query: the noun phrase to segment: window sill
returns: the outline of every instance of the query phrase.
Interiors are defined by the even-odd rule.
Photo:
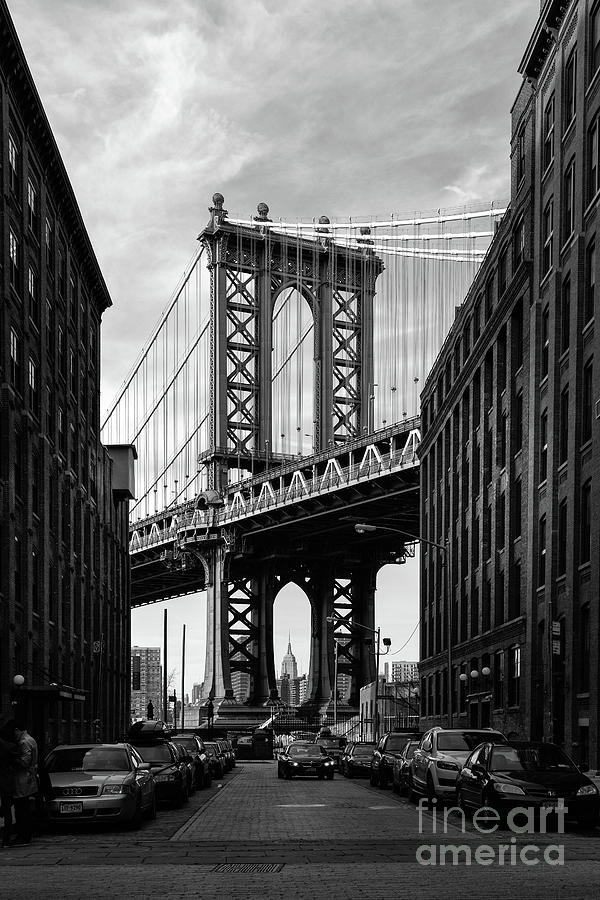
[[[539,287],[541,291],[548,285],[550,281],[550,277],[553,272],[553,264],[549,268],[541,278]]]
[[[600,66],[592,76],[589,84],[585,92],[585,98],[587,99],[589,95],[593,92],[600,82]]]
[[[568,236],[565,240],[561,248],[560,253],[561,258],[568,250],[570,250],[575,241],[576,236],[576,232],[574,229]]]
[[[584,211],[583,216],[586,220],[597,205],[600,198],[600,188],[599,188],[589,202],[587,206]]]
[[[593,330],[595,317],[593,315],[584,325],[582,329],[582,337],[586,337],[589,332]]]

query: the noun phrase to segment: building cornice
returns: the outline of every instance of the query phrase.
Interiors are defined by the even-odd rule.
[[[517,71],[526,78],[536,80],[541,72],[545,61],[555,40],[561,24],[570,5],[570,0],[547,0],[542,9],[531,38]]]

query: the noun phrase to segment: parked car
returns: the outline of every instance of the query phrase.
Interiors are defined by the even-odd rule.
[[[218,739],[216,742],[219,746],[225,762],[225,771],[230,771],[235,765],[235,755],[229,741],[225,739]]]
[[[193,762],[193,772],[194,784],[197,789],[201,789],[210,786],[212,782],[212,775],[210,769],[209,759],[205,748],[204,743],[200,737],[194,734],[182,734],[177,735],[177,740],[185,749],[192,758]]]
[[[278,778],[292,779],[293,777],[315,775],[321,780],[326,777],[333,781],[336,763],[333,758],[320,746],[314,743],[295,742],[290,744],[284,753],[278,758]]]
[[[126,822],[133,828],[139,828],[143,816],[152,819],[156,817],[156,804],[155,781],[149,765],[143,761],[134,749],[127,743],[108,744],[62,744],[54,748],[45,758],[45,765],[51,785],[51,795],[46,801],[46,810],[51,822]]]
[[[205,742],[205,747],[209,760],[209,762],[213,778],[221,779],[225,773],[225,760],[221,749],[217,742],[207,741],[209,742]]]
[[[373,754],[374,746],[372,743],[360,742],[351,742],[346,746],[340,759],[339,766],[341,772],[344,776],[349,778],[356,777],[369,777],[371,760]]]
[[[236,759],[253,759],[253,740],[251,735],[243,735],[238,738],[235,751]]]
[[[160,803],[170,803],[180,806],[187,802],[189,798],[188,781],[188,768],[186,763],[181,759],[178,750],[171,741],[160,740],[162,741],[137,742],[134,746],[143,761],[149,763],[155,780],[157,800]]]
[[[402,752],[406,744],[411,738],[420,737],[418,732],[388,732],[382,736],[374,750],[371,760],[370,782],[371,786],[378,786],[385,789],[392,782],[394,761]]]
[[[552,743],[542,742],[518,742],[502,743],[486,742],[469,755],[457,779],[457,801],[466,812],[488,806],[496,810],[503,821],[514,807],[542,808],[553,814],[561,805],[567,808],[566,818],[576,818],[580,826],[592,829],[598,822],[600,807],[600,797],[597,787],[562,749]]]
[[[437,726],[425,733],[410,762],[408,781],[409,797],[417,793],[425,794],[431,802],[435,797],[454,800],[456,796],[456,782],[460,770],[472,751],[483,742],[507,743],[505,736],[500,732],[489,729],[447,729]]]
[[[181,743],[180,744],[177,738],[173,743],[177,751],[179,760],[185,764],[186,768],[186,775],[188,795],[189,797],[196,791],[195,783],[194,760],[192,756]]]
[[[392,788],[395,793],[403,795],[408,791],[408,777],[410,762],[416,749],[419,745],[420,741],[417,739],[413,740],[408,740],[402,752],[394,759],[392,777]]]
[[[347,743],[346,737],[333,734],[329,731],[316,736],[315,743],[323,748],[334,760],[339,770],[340,760]]]

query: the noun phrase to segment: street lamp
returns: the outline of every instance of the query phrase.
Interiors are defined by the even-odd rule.
[[[325,618],[328,623],[343,622],[351,628],[357,627],[367,631],[376,636],[376,668],[374,718],[375,722],[374,733],[374,740],[378,739],[379,724],[378,705],[379,683],[379,664],[380,656],[389,653],[391,645],[391,639],[387,638],[383,638],[383,643],[386,649],[382,654],[381,649],[381,641],[380,626],[375,629],[357,622],[353,622],[349,625],[346,619],[342,617],[333,615]],[[334,717],[337,712],[337,703],[335,703],[334,710]],[[334,696],[337,696],[337,683],[334,692]],[[337,664],[336,666],[336,682],[337,680]]]
[[[447,689],[448,721],[448,727],[453,728],[453,695],[452,672],[452,608],[448,594],[448,580],[447,569],[448,541],[444,544],[440,544],[391,526],[365,523],[356,523],[354,527],[357,534],[371,533],[379,530],[399,534],[403,536],[436,548],[443,553],[442,568],[443,581],[442,590],[442,596],[446,604],[447,614],[447,664],[448,668]]]

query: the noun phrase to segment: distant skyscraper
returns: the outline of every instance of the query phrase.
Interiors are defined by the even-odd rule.
[[[291,634],[289,634],[287,652],[284,656],[282,662],[281,673],[282,679],[286,674],[292,679],[297,679],[298,675],[298,669],[296,659],[292,652],[291,643]]]

